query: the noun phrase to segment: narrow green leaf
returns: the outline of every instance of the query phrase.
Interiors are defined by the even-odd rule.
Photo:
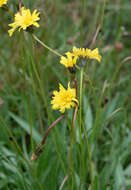
[[[10,117],[16,121],[23,130],[24,128],[24,131],[28,133],[30,136],[30,127],[28,123],[14,114],[10,112],[9,113]],[[33,126],[32,128],[32,135],[33,139],[37,142],[35,143],[39,143],[41,140],[41,136],[36,130]]]

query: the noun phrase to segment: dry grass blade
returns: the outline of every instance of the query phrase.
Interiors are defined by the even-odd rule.
[[[67,177],[66,175],[62,182],[60,186],[59,190],[63,190],[62,189],[69,176],[68,174]]]

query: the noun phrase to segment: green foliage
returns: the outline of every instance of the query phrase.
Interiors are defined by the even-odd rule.
[[[107,1],[104,6],[104,1],[91,0],[85,1],[83,10],[82,5],[82,1],[70,1],[66,0],[62,1],[55,0],[41,1],[39,0],[35,1],[29,0],[22,3],[31,10],[38,9],[41,13],[40,28],[34,30],[35,34],[46,44],[50,47],[63,55],[66,52],[71,50],[73,46],[94,48],[98,47],[102,56],[101,64],[91,60],[84,69],[83,87],[82,95],[83,99],[82,112],[82,142],[80,142],[79,127],[79,109],[74,128],[74,137],[71,136],[71,126],[73,110],[65,111],[66,118],[60,121],[51,131],[48,136],[41,154],[36,161],[31,162],[30,159],[36,147],[41,141],[50,124],[60,116],[60,112],[52,110],[50,103],[53,90],[58,89],[59,82],[67,87],[67,81],[72,80],[70,73],[66,70],[64,66],[59,64],[60,58],[36,42],[30,33],[21,31],[20,34],[17,30],[10,39],[8,35],[8,24],[12,22],[11,16],[2,8],[0,8],[0,21],[1,25],[0,30],[1,37],[0,44],[0,146],[0,190],[45,190],[88,190],[120,190],[122,189],[131,190],[131,184],[131,103],[129,99],[131,95],[130,54],[131,50],[129,41],[131,26],[129,15],[131,11],[128,0],[120,1],[115,0]],[[13,0],[8,2],[8,6],[13,13],[17,11],[18,1]],[[96,31],[101,24],[101,28],[94,44],[92,42]],[[91,159],[93,180],[93,188],[90,177],[90,155]],[[79,82],[79,70],[77,69],[76,78]],[[72,145],[72,152],[69,151]]]

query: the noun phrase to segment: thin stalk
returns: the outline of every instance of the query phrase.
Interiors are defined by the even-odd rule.
[[[59,188],[59,190],[62,190],[65,183],[68,179],[68,177],[70,176],[66,175]]]
[[[39,96],[38,98],[38,96],[36,91],[38,91],[36,89],[35,82],[33,78],[32,72],[30,72],[31,82],[34,95],[35,98],[38,103]],[[38,108],[37,114],[38,112],[38,117],[40,124],[41,133],[43,134],[44,132],[43,125],[42,121],[41,114],[40,106],[38,104],[37,108],[38,106],[37,110]],[[28,66],[31,67],[31,65]],[[29,69],[30,71],[30,68]]]
[[[20,16],[22,14],[21,11],[21,0],[19,0],[19,8]]]
[[[86,130],[85,129],[84,125],[82,122],[83,132],[84,130],[84,135],[86,139],[87,150],[89,163],[89,172],[91,183],[91,190],[95,189],[94,188],[93,175],[93,170],[92,163],[91,154],[89,142]]]
[[[31,55],[30,57],[31,59],[30,60],[33,71],[36,77],[41,91],[42,95],[43,102],[46,108],[46,112],[47,110],[48,116],[51,118],[49,119],[53,118],[51,117],[48,104],[46,94],[44,87],[44,85],[40,78],[40,77],[35,64],[33,59]],[[25,43],[27,43],[25,38],[24,37]],[[30,67],[29,66],[30,72],[32,72]]]
[[[82,147],[82,134],[81,129],[82,115],[82,91],[83,77],[83,68],[81,68],[80,73],[80,85],[79,100],[80,105],[79,108],[80,108],[79,111],[79,130],[80,144]],[[85,13],[85,0],[82,0],[82,14],[81,19],[80,34],[80,44],[82,47],[83,39],[83,28]]]
[[[46,69],[41,69],[41,67],[40,62],[38,58],[39,58],[38,51],[39,51],[37,47],[37,43],[38,43],[32,36],[31,34],[31,38],[33,49],[32,49],[34,60],[34,62],[37,63],[36,67],[38,71],[37,71],[39,74],[39,78],[41,79],[43,84],[43,89],[45,92],[45,81],[42,80],[42,78],[43,80],[43,73],[45,70]],[[33,73],[31,68],[31,64],[27,64],[29,65],[30,75],[32,83],[33,91],[36,99],[39,103],[39,96],[37,92],[37,84],[33,76]],[[42,134],[44,134],[44,130],[42,118],[41,113],[41,107],[38,103],[37,106],[37,111],[38,109],[37,113],[39,118],[40,127]],[[41,93],[42,95],[42,92]]]
[[[31,110],[30,101],[28,97],[27,99],[27,104],[28,116],[30,129],[30,136],[31,144],[32,152],[34,152],[34,144],[32,134],[32,127],[33,127],[31,115]]]
[[[85,15],[85,0],[82,0],[82,14],[81,19],[80,32],[80,44],[82,47],[83,39],[83,28]]]
[[[68,175],[69,177],[73,169],[72,156],[72,146],[74,135],[74,128],[77,114],[78,108],[78,106],[76,106],[76,107],[73,114],[72,122],[71,131],[70,144],[69,160],[69,168]],[[69,190],[69,185],[68,188]]]
[[[48,134],[53,127],[61,120],[66,117],[64,116],[66,115],[63,115],[61,116],[53,122],[47,130],[43,139],[41,143],[43,145],[45,142],[48,135]]]
[[[43,148],[46,140],[48,136],[48,135],[52,128],[54,128],[57,123],[64,118],[65,118],[65,115],[63,115],[61,116],[54,121],[50,126],[45,133],[45,134],[41,142],[36,148],[33,154],[32,155],[30,160],[31,162],[37,159],[39,155],[43,152]],[[59,159],[63,168],[64,172],[64,174],[66,174],[66,170],[65,167],[64,162],[61,157],[60,153],[59,153],[57,145],[55,140],[54,140],[56,151]]]
[[[79,90],[79,133],[80,147],[80,152],[81,156],[83,152],[82,150],[83,148],[82,137],[82,100],[83,86],[83,77],[84,71],[83,73],[84,69],[82,66],[80,72],[79,87],[80,85]],[[80,177],[80,181],[82,185],[82,180],[83,174],[82,174],[84,170],[84,163],[82,158],[82,161],[80,157],[80,174],[81,172]]]
[[[83,68],[81,68],[80,73],[80,86],[79,99],[79,133],[80,141],[80,145],[82,145],[82,132],[81,128],[82,122],[82,96],[83,82]]]
[[[38,42],[44,47],[54,54],[61,57],[62,55],[48,46],[37,37],[36,35],[32,34],[33,38]]]
[[[43,145],[44,145],[48,135],[51,129],[54,128],[54,127],[58,122],[64,118],[65,118],[65,115],[63,115],[61,116],[54,121],[50,126],[45,133],[45,134],[41,142],[36,148],[30,160],[31,161],[36,160],[38,156],[42,151]]]
[[[39,84],[41,92],[42,92],[42,96],[43,100],[44,103],[48,114],[51,113],[49,111],[48,104],[46,96],[45,91],[43,88],[43,83],[42,83],[37,70],[33,60],[31,60],[32,67],[33,69]]]
[[[102,10],[101,14],[100,23],[100,27],[102,27],[104,18],[104,13],[106,2],[106,0],[103,0]]]

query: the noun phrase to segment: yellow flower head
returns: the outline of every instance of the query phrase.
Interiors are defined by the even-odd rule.
[[[0,0],[0,7],[1,7],[6,4],[7,4],[7,0]]]
[[[61,57],[60,63],[64,65],[66,67],[72,67],[76,64],[77,58],[77,57],[72,54],[73,53],[67,52],[66,55],[66,57],[62,56]]]
[[[85,58],[87,55],[87,49],[83,48],[79,48],[73,47],[73,50],[72,51],[74,56],[81,57],[81,58]]]
[[[9,34],[9,36],[12,36],[13,33],[18,27],[20,32],[21,29],[26,30],[29,26],[33,25],[37,27],[39,27],[39,23],[38,25],[37,21],[40,20],[39,15],[40,13],[35,9],[33,13],[31,14],[30,10],[23,7],[21,9],[21,13],[19,12],[16,13],[14,18],[14,22],[8,25],[13,28],[9,29],[11,30],[8,30]]]
[[[101,56],[99,53],[98,48],[97,48],[93,50],[91,50],[87,48],[79,48],[73,47],[72,52],[68,52],[66,53],[66,57],[62,56],[61,57],[60,63],[64,65],[66,67],[72,67],[77,63],[77,59],[79,58],[88,59],[95,59],[100,62],[102,57]]]
[[[75,88],[71,88],[70,86],[70,82],[68,83],[68,87],[67,91],[60,83],[59,86],[59,91],[53,91],[53,96],[54,94],[52,101],[51,100],[52,108],[52,109],[57,110],[55,109],[60,109],[60,112],[63,113],[65,112],[65,109],[70,109],[72,105],[72,107],[76,106],[76,103],[78,103],[78,100],[76,98],[76,90]]]
[[[93,50],[91,50],[87,48],[86,49],[84,48],[79,48],[73,47],[73,51],[72,49],[74,56],[76,56],[80,58],[84,58],[95,59],[100,62],[101,60],[101,56],[99,54],[98,48],[97,48]]]
[[[93,50],[88,49],[87,52],[87,57],[90,59],[95,59],[99,62],[100,62],[102,57],[101,56],[99,53],[98,48],[97,48]]]

